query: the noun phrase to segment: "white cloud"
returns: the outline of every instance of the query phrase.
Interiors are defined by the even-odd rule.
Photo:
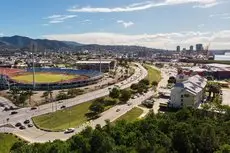
[[[50,24],[61,23],[65,21],[57,20],[53,20],[49,21]]]
[[[90,19],[86,19],[79,22],[82,24],[92,24],[92,23]]]
[[[4,34],[0,32],[0,36],[4,36]]]
[[[77,6],[75,6],[67,10],[67,11],[72,12],[82,12],[95,13],[100,12],[104,13],[117,12],[128,12],[144,10],[156,7],[171,5],[188,4],[188,3],[197,4],[193,7],[207,8],[212,7],[219,4],[220,3],[219,0],[154,0],[150,1],[147,1],[139,3],[134,3],[126,6],[120,7],[109,8],[103,7],[94,7],[88,6],[80,8]]]
[[[201,4],[193,6],[195,8],[208,8],[213,7],[219,4],[219,2],[212,2],[214,3]]]
[[[230,16],[225,16],[227,17],[221,17],[221,19],[230,19]]]
[[[126,22],[122,20],[117,20],[117,23],[121,24],[126,28],[127,28],[134,25],[134,23],[130,21]]]
[[[147,34],[131,35],[111,33],[101,32],[90,33],[76,34],[66,34],[60,35],[56,34],[52,35],[45,35],[44,37],[48,39],[64,40],[69,41],[75,41],[81,43],[88,44],[92,44],[115,45],[137,45],[158,48],[165,48],[165,44],[167,44],[168,49],[175,49],[175,46],[180,45],[187,46],[194,45],[198,43],[208,44],[210,41],[213,49],[223,49],[230,48],[230,30],[222,30],[224,31],[214,32],[196,32],[192,31],[175,33],[169,33]]]
[[[217,14],[213,14],[209,15],[210,18],[217,17],[223,17],[230,16],[230,13],[221,13]]]
[[[49,26],[49,24],[42,24],[42,26]]]
[[[47,19],[51,21],[49,21],[50,24],[61,23],[68,19],[74,18],[78,16],[76,15],[51,15],[53,16],[49,16],[43,19]]]
[[[230,19],[230,13],[221,13],[217,14],[212,14],[209,16],[210,18],[219,17],[221,19]]]
[[[86,19],[81,22],[90,22],[92,20]]]
[[[199,23],[198,28],[201,28],[205,26],[205,24],[200,24]]]

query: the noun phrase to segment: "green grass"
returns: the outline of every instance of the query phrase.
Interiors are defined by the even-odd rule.
[[[13,145],[15,143],[19,141],[21,141],[13,135],[9,134],[0,133],[0,153],[9,153],[11,148]]]
[[[149,65],[145,64],[144,66],[147,70],[148,71],[148,75],[146,76],[146,80],[147,78],[150,82],[151,83],[154,81],[159,82],[161,79],[161,72],[158,70],[153,68]]]
[[[57,131],[64,130],[68,128],[69,128],[69,121],[71,121],[70,123],[70,127],[75,127],[80,125],[86,122],[87,121],[87,117],[84,115],[88,112],[89,108],[93,101],[89,101],[89,102],[84,103],[74,106],[69,109],[60,110],[54,113],[45,114],[40,116],[34,117],[32,119],[36,126],[42,129],[50,130],[53,131]]]
[[[116,118],[115,122],[122,120],[125,120],[129,122],[132,122],[136,120],[143,112],[143,110],[139,108],[135,107],[129,111],[128,112],[117,119]]]
[[[36,73],[35,76],[35,80],[37,83],[52,82],[57,82],[59,81],[72,79],[78,77],[75,75],[68,75],[62,74],[46,73]],[[18,81],[27,82],[33,82],[33,74],[31,73],[27,74],[24,74],[16,76],[14,76],[11,78]]]

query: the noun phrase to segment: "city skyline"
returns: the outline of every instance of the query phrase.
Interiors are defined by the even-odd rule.
[[[230,4],[230,0],[154,0],[150,1],[132,0],[127,0],[122,2],[114,1],[109,1],[103,0],[99,3],[92,0],[68,1],[61,0],[37,1],[22,0],[18,1],[8,0],[10,1],[4,1],[0,7],[0,16],[3,22],[0,23],[0,36],[22,35],[34,38],[74,41],[81,43],[87,44],[122,45],[137,45],[156,48],[171,49],[175,49],[179,45],[183,48],[187,46],[194,45],[201,42],[205,46],[210,43],[210,49],[230,49],[230,13],[229,8]]]

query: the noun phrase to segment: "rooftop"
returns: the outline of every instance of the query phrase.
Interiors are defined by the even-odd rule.
[[[104,64],[108,64],[112,62],[113,61],[107,61],[109,60],[104,61],[96,60],[91,60],[87,61],[78,61],[75,63],[80,64],[97,64],[101,63]]]

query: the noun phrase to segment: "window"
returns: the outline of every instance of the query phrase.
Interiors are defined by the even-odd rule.
[[[181,98],[183,98],[183,95],[181,95]]]
[[[182,104],[183,103],[183,99],[181,99]]]
[[[184,97],[189,97],[191,95],[187,94],[184,94]]]

